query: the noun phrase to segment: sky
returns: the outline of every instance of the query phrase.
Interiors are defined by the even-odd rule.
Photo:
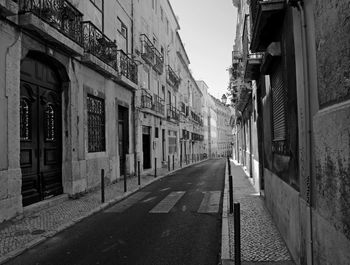
[[[209,93],[217,98],[221,99],[222,95],[227,92],[227,88],[229,79],[229,73],[227,70],[231,64],[231,53],[233,48],[235,36],[236,14],[236,10],[233,5],[231,0],[170,0],[174,12],[178,17],[180,28],[179,32],[190,60],[190,68],[195,79],[205,81],[209,88]]]

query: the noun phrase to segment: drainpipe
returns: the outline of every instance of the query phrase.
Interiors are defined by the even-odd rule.
[[[310,77],[309,68],[309,62],[307,56],[309,53],[307,45],[306,17],[303,5],[304,5],[303,0],[290,0],[289,4],[297,9],[300,13],[301,20],[302,46],[303,59],[304,81],[304,85],[305,89],[304,95],[306,104],[305,108],[306,116],[305,114],[306,147],[306,156],[308,165],[306,174],[307,174],[309,181],[309,201],[307,201],[309,205],[310,227],[310,247],[311,251],[310,256],[312,265],[314,264],[313,249],[313,240],[312,207],[312,190],[313,185],[312,182],[312,163],[313,159],[311,149],[312,151],[311,120],[312,120],[311,113]]]
[[[133,135],[134,155],[134,168],[135,176],[137,173],[137,163],[138,165],[137,156],[137,139],[138,119],[138,114],[136,110],[136,91],[132,91],[132,109],[134,117],[133,122]],[[134,36],[135,28],[134,30],[135,25],[134,20],[134,0],[132,0],[131,3],[131,16],[132,20],[131,21],[132,25],[131,30],[131,55],[133,59],[134,51]]]

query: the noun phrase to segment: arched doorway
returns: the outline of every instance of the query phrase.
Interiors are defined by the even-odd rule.
[[[22,173],[22,187],[23,207],[59,194],[63,193],[62,182],[62,163],[61,102],[61,81],[55,69],[47,64],[28,57],[22,61],[21,66],[20,99],[20,162]]]

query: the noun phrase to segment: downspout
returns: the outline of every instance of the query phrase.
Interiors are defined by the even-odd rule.
[[[133,135],[134,155],[134,167],[135,177],[138,173],[137,169],[138,165],[137,156],[137,134],[136,132],[138,128],[138,113],[136,113],[136,99],[135,101],[136,95],[136,91],[132,91],[132,110],[134,115],[133,124]],[[131,30],[131,55],[133,59],[134,51],[134,31],[135,33],[134,25],[135,27],[134,18],[134,0],[132,0],[131,3],[131,25],[132,23]],[[138,76],[138,71],[137,74]]]
[[[313,249],[313,238],[312,205],[313,207],[312,200],[313,196],[312,191],[313,191],[312,176],[312,157],[311,124],[311,119],[312,121],[311,112],[310,78],[309,67],[309,63],[307,57],[308,53],[309,55],[307,44],[306,17],[303,5],[303,0],[298,0],[294,1],[290,1],[291,6],[295,6],[300,13],[301,20],[302,42],[303,63],[304,77],[304,85],[305,89],[304,95],[306,104],[305,109],[306,113],[305,117],[306,143],[306,156],[309,160],[308,162],[309,166],[307,167],[308,171],[306,171],[309,182],[309,187],[306,188],[309,193],[306,200],[309,205],[310,227],[310,249],[311,251],[310,256],[312,265],[314,264]]]

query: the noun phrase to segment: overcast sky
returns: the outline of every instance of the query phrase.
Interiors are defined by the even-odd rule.
[[[179,17],[180,30],[179,32],[184,44],[191,63],[190,68],[196,80],[204,80],[209,87],[209,93],[218,98],[221,98],[222,94],[226,93],[228,84],[229,77],[227,69],[231,63],[231,53],[234,42],[235,35],[236,13],[236,9],[233,7],[232,0],[170,0],[175,13]]]

